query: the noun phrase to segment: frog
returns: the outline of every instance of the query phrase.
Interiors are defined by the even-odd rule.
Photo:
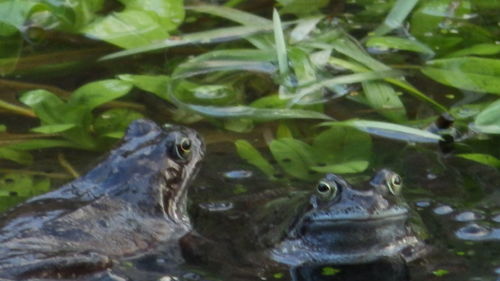
[[[0,219],[0,279],[28,279],[32,278],[61,279],[82,278],[92,280],[89,276],[101,276],[95,280],[122,280],[105,274],[121,261],[146,255],[159,247],[165,249],[167,244],[177,249],[178,241],[193,228],[186,210],[188,187],[198,171],[205,152],[205,145],[200,135],[195,130],[182,126],[170,125],[160,126],[148,119],[138,119],[129,125],[120,144],[108,154],[106,158],[84,175],[50,192],[34,197],[3,214]],[[173,254],[173,260],[180,263],[182,258]]]
[[[312,186],[299,186],[295,183],[288,186],[277,187],[257,193],[239,194],[236,198],[209,202],[203,201],[192,212],[192,218],[196,221],[195,228],[204,239],[186,255],[199,264],[214,264],[212,268],[225,268],[220,272],[215,273],[232,279],[242,276],[267,276],[271,279],[275,272],[282,270],[289,271],[294,280],[300,280],[298,272],[327,265],[343,266],[348,269],[358,265],[382,264],[405,265],[422,257],[430,250],[428,237],[425,226],[416,212],[406,202],[402,194],[403,184],[401,176],[388,169],[379,169],[367,181],[358,181],[354,186],[341,176],[336,174],[327,174]],[[358,180],[366,175],[354,175]],[[224,208],[214,208],[214,206],[224,206]]]
[[[400,259],[407,263],[417,259],[428,253],[429,249],[426,243],[428,236],[420,217],[411,209],[402,196],[403,181],[400,175],[388,169],[381,169],[368,181],[357,188],[352,187],[343,177],[335,174],[328,174],[316,184],[312,192],[306,195],[298,196],[296,200],[287,199],[288,202],[303,202],[300,204],[296,203],[293,211],[288,210],[285,215],[279,218],[280,223],[277,229],[281,228],[281,234],[271,233],[275,242],[268,252],[271,258],[275,261],[295,267],[307,264],[339,264],[346,265],[371,263],[379,260],[395,258]],[[267,206],[273,208],[282,208],[283,204],[274,206]]]

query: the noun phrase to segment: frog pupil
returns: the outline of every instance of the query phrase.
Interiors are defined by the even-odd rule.
[[[394,176],[393,179],[393,185],[399,186],[400,184],[401,186],[401,178],[398,176]]]
[[[183,139],[180,146],[181,146],[181,150],[184,151],[189,151],[191,147],[191,143],[189,139]]]
[[[328,189],[330,189],[328,185],[324,183],[320,183],[317,188],[317,189],[320,193],[324,193],[328,191],[330,190]]]

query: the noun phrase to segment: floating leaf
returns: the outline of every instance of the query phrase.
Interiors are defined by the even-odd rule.
[[[446,275],[449,274],[449,271],[444,269],[437,269],[439,270],[432,271],[433,275],[438,276],[436,277],[441,277]]]
[[[440,136],[427,131],[422,130],[406,126],[390,123],[377,121],[363,120],[350,120],[342,122],[326,122],[321,125],[334,126],[347,126],[354,127],[362,131],[375,135],[387,138],[400,140],[413,142],[430,143],[435,143],[441,140]]]
[[[16,150],[8,147],[0,147],[0,158],[7,159],[23,165],[28,165],[32,164],[33,160],[33,157],[28,152]]]
[[[475,118],[474,125],[475,129],[476,129],[483,133],[494,134],[500,134],[500,99],[499,99],[488,106],[479,113]]]
[[[263,157],[259,151],[252,146],[248,141],[244,140],[236,140],[235,144],[237,152],[241,158],[260,169],[260,170],[271,178],[275,174],[275,170],[273,166]]]
[[[500,94],[500,60],[496,59],[465,57],[456,58],[442,59],[430,61],[421,70],[426,76],[443,84],[462,89],[487,93]]]
[[[493,156],[492,155],[475,153],[469,153],[465,154],[458,154],[455,156],[459,157],[477,162],[486,165],[498,168],[500,168],[500,160]]]
[[[315,137],[312,146],[314,150],[316,163],[311,168],[312,170],[323,173],[331,172],[336,173],[356,173],[364,171],[368,167],[371,154],[372,145],[371,138],[368,134],[352,128],[346,127],[331,127]]]
[[[324,266],[321,271],[321,275],[326,276],[332,276],[337,274],[338,273],[342,271],[339,269],[327,266]]]
[[[25,200],[30,197],[49,191],[51,186],[50,180],[47,178],[43,178],[21,173],[7,173],[0,176],[0,213],[11,207]]]
[[[299,140],[288,138],[283,138],[274,140],[270,143],[269,147],[273,156],[284,171],[294,177],[306,180],[315,179],[315,173],[311,173],[310,167],[315,164],[314,157],[311,147],[307,144]]]

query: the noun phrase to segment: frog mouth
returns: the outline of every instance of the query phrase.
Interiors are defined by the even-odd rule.
[[[312,220],[313,223],[332,223],[353,222],[353,223],[358,222],[363,223],[361,222],[378,221],[387,221],[403,219],[407,218],[407,212],[404,213],[379,214],[373,215],[374,214],[368,215],[349,216],[341,217],[317,216],[315,216]]]

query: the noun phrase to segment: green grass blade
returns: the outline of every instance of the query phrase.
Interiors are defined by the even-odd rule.
[[[288,63],[286,45],[283,32],[283,29],[279,15],[275,8],[273,11],[273,27],[276,50],[278,63],[280,75],[285,76],[288,72]]]
[[[403,22],[418,2],[418,0],[398,0],[394,5],[382,24],[373,32],[375,36],[380,36],[384,35],[393,30],[401,26]]]
[[[270,32],[274,26],[270,25],[242,26],[214,29],[206,31],[187,34],[178,39],[169,39],[153,44],[142,47],[121,51],[104,56],[99,59],[100,61],[113,59],[160,50],[172,47],[194,44],[211,44],[230,41],[239,40],[251,35],[261,32]]]
[[[202,13],[206,13],[212,15],[224,18],[247,26],[264,25],[268,25],[272,23],[271,21],[263,17],[262,17],[236,9],[231,8],[222,6],[206,5],[199,5],[195,6],[185,6],[186,9]]]

